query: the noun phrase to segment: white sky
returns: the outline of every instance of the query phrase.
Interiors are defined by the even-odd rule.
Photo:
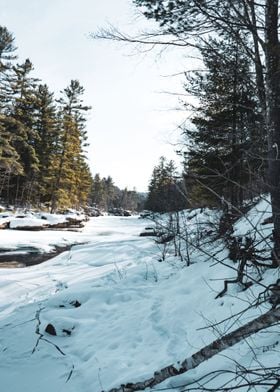
[[[122,188],[126,186],[131,189],[135,186],[138,191],[145,191],[154,166],[162,154],[171,159],[176,159],[174,148],[170,143],[175,143],[180,135],[175,126],[181,122],[185,115],[182,111],[170,110],[179,107],[177,96],[162,93],[162,91],[181,92],[182,77],[162,77],[185,70],[182,49],[179,53],[169,50],[160,57],[152,53],[133,55],[133,47],[108,41],[98,41],[88,38],[88,34],[109,23],[115,25],[125,31],[131,32],[144,27],[153,27],[152,22],[136,18],[136,12],[131,0],[0,0],[1,14],[1,23],[14,33],[20,62],[27,58],[33,62],[35,69],[34,75],[40,77],[56,94],[68,85],[71,79],[78,79],[85,88],[85,103],[93,106],[87,126],[90,144],[89,153],[89,161],[93,174],[99,172],[101,176],[111,175],[116,185]]]

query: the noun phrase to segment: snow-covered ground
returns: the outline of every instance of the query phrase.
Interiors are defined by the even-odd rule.
[[[8,222],[11,229],[26,228],[26,227],[41,228],[49,226],[53,226],[59,224],[68,222],[68,220],[75,220],[77,223],[85,220],[85,214],[76,212],[71,212],[64,214],[52,214],[44,212],[25,212],[20,210],[13,212],[4,212],[0,213],[0,225]]]
[[[68,230],[65,231],[61,230],[47,231],[1,230],[0,233],[0,246],[1,250],[22,248],[26,246],[34,248],[41,252],[54,250],[55,245],[60,246],[90,242],[100,242],[108,239],[108,236],[115,235],[113,240],[117,241],[118,235],[120,239],[126,235],[135,234],[139,234],[139,229],[141,232],[141,224],[139,227],[138,218],[133,218],[136,223],[127,225],[126,222],[129,222],[128,218],[104,217],[91,219],[83,229],[78,229],[74,231]],[[54,217],[48,221],[62,222],[63,216],[59,215],[56,221]],[[29,219],[28,223],[32,226],[33,221]]]
[[[215,296],[223,289],[223,278],[235,277],[235,271],[215,262],[203,262],[200,254],[196,262],[187,268],[180,260],[170,257],[164,262],[159,262],[160,250],[150,237],[139,237],[139,233],[151,223],[132,217],[98,217],[90,220],[81,232],[17,232],[6,230],[0,232],[1,245],[16,246],[20,244],[31,244],[45,250],[51,245],[67,242],[86,242],[42,264],[24,269],[0,269],[0,368],[1,390],[8,392],[97,392],[106,391],[123,383],[143,380],[152,375],[154,371],[189,356],[225,332],[232,330],[260,314],[260,308],[252,308],[242,316],[219,325],[214,329],[198,329],[238,313],[257,297],[264,287],[256,285],[244,292],[232,285],[227,295],[215,300]],[[166,391],[179,391],[178,386],[218,369],[235,369],[236,361],[248,366],[279,363],[278,336],[276,330],[270,333],[265,332],[249,338],[184,375],[168,380],[155,390],[164,387]],[[276,281],[276,271],[267,271],[262,284]],[[220,258],[227,256],[218,241],[213,246],[216,252],[221,247]],[[45,329],[49,323],[55,328],[56,336],[48,334]],[[212,388],[228,378],[226,374],[211,383]],[[262,310],[269,308],[266,304]]]

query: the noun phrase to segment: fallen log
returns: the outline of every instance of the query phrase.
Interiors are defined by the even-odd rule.
[[[262,315],[230,333],[216,340],[184,360],[168,366],[155,372],[153,376],[143,381],[124,384],[119,387],[111,389],[107,392],[132,392],[144,390],[147,388],[151,388],[159,384],[169,378],[179,375],[197,367],[204,362],[226,349],[231,347],[250,336],[262,330],[270,327],[280,322],[280,307],[271,310]]]

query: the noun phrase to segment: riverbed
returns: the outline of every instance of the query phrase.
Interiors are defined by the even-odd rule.
[[[86,222],[84,228],[74,230],[49,230],[35,231],[13,230],[0,230],[0,268],[19,268],[32,266],[46,261],[64,252],[68,252],[78,245],[106,241],[109,237],[115,240],[121,240],[126,236],[139,235],[141,228],[145,223],[137,217],[124,217],[107,216],[103,217],[95,217]]]

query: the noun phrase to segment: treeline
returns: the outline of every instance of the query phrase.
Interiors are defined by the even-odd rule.
[[[72,80],[69,85],[61,93],[57,100],[46,84],[42,84],[38,79],[32,76],[33,66],[30,60],[26,59],[23,63],[16,63],[17,58],[13,35],[4,27],[0,27],[0,176],[0,193],[1,201],[7,204],[26,206],[45,206],[54,211],[60,208],[84,206],[88,201],[91,189],[92,179],[85,155],[85,149],[87,145],[87,137],[85,129],[85,114],[91,108],[83,104],[84,89],[77,80]]]
[[[185,183],[181,175],[177,173],[177,170],[175,164],[172,160],[168,160],[164,157],[160,157],[159,163],[154,167],[149,185],[147,198],[144,205],[145,209],[155,212],[161,212],[159,213],[178,211],[187,208],[189,205],[187,201],[186,194]]]
[[[137,192],[136,190],[129,190],[126,188],[122,190],[114,184],[113,179],[109,176],[106,178],[101,178],[99,174],[96,174],[93,180],[91,195],[91,201],[94,206],[101,210],[114,212],[114,210],[120,209],[132,211],[141,211],[143,210],[146,197],[146,194]]]
[[[91,108],[83,103],[84,88],[80,84],[78,80],[72,80],[69,85],[61,92],[59,97],[55,98],[54,93],[49,90],[48,86],[33,76],[33,66],[30,60],[26,59],[23,63],[17,63],[16,49],[13,36],[5,27],[0,27],[0,200],[3,204],[16,206],[46,208],[53,212],[70,208],[80,208],[90,205],[94,205],[105,211],[116,208],[121,208],[134,211],[140,211],[143,207],[145,195],[126,189],[122,190],[115,186],[111,177],[101,179],[98,173],[93,179],[88,165],[86,155],[87,150],[86,114]]]

